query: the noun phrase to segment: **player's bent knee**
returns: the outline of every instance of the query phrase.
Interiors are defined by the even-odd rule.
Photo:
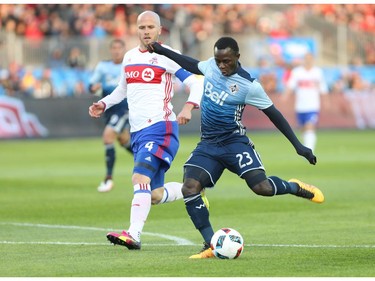
[[[264,171],[262,170],[254,170],[246,173],[241,177],[245,179],[245,180],[247,184],[253,192],[257,194],[257,195],[266,196],[273,196],[273,190],[271,185],[268,180]]]
[[[117,133],[111,128],[110,127],[106,127],[103,133],[102,139],[105,144],[113,144],[115,141],[117,137]]]
[[[185,166],[184,169],[184,183],[182,189],[182,193],[184,197],[196,194],[200,192],[204,187],[208,187],[213,186],[211,179],[208,173],[203,169],[199,167],[191,166]]]
[[[183,185],[181,190],[184,197],[199,193],[202,189],[200,182],[194,179],[188,178],[187,177],[184,181]]]

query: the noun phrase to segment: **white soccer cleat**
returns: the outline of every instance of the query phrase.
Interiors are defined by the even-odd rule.
[[[99,193],[100,192],[108,192],[112,189],[114,185],[113,180],[109,179],[108,179],[105,181],[101,182],[97,189]]]

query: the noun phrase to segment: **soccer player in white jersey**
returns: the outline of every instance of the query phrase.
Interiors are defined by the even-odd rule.
[[[199,193],[203,188],[213,187],[226,169],[236,174],[243,179],[252,191],[261,196],[270,196],[286,194],[292,194],[319,203],[324,202],[324,196],[318,188],[295,179],[287,181],[275,176],[266,176],[265,169],[252,141],[246,135],[246,129],[241,121],[243,112],[246,105],[251,105],[261,110],[292,144],[298,154],[304,157],[312,164],[316,165],[316,158],[310,149],[301,144],[287,121],[274,105],[259,82],[243,69],[239,61],[240,54],[237,42],[232,37],[222,37],[214,44],[214,57],[204,61],[199,61],[172,51],[155,42],[148,46],[149,51],[165,55],[175,61],[188,71],[197,74],[204,75],[204,93],[201,103],[201,140],[190,156],[184,166],[184,181],[182,189],[186,209],[194,225],[198,229],[204,240],[204,247],[199,253],[189,257],[197,259],[214,257],[210,244],[214,232],[209,219],[209,211],[205,206]]]
[[[283,99],[286,101],[290,100],[291,95],[295,92],[295,109],[298,125],[302,127],[303,141],[304,145],[310,148],[314,151],[316,146],[317,139],[316,132],[316,128],[318,121],[319,113],[321,106],[321,101],[320,97],[327,97],[328,90],[322,69],[314,65],[314,58],[311,53],[307,53],[304,57],[303,65],[295,67],[291,72],[290,78],[287,82],[286,89]],[[323,101],[327,105],[327,100]]]
[[[116,157],[115,143],[116,138],[120,145],[132,153],[130,146],[130,137],[128,115],[128,107],[127,100],[125,99],[116,105],[115,105],[105,112],[105,127],[102,136],[105,149],[105,156],[106,174],[104,179],[100,184],[97,189],[100,192],[108,192],[114,187],[113,177],[113,173]],[[100,94],[104,97],[110,94],[116,87],[119,81],[122,67],[122,62],[125,52],[125,42],[119,39],[113,39],[110,44],[110,48],[111,60],[105,60],[101,61],[97,64],[89,82],[89,89],[92,94]]]
[[[203,91],[202,79],[198,79],[195,75],[183,69],[175,62],[163,56],[156,54],[152,54],[147,51],[147,44],[157,40],[161,32],[160,18],[154,11],[145,11],[138,16],[137,23],[139,42],[139,46],[128,51],[124,57],[120,81],[114,92],[90,106],[89,113],[92,117],[99,117],[105,110],[127,98],[129,107],[129,117],[132,147],[134,155],[134,166],[132,180],[134,190],[130,218],[130,227],[120,233],[109,232],[106,237],[113,243],[124,246],[131,250],[141,250],[141,234],[152,204],[170,202],[182,198],[181,183],[172,182],[164,184],[165,173],[169,168],[179,148],[178,125],[185,124],[192,118],[191,110],[199,107]],[[176,117],[171,101],[174,94],[173,85],[176,77],[182,81],[191,90],[188,99],[180,113]]]

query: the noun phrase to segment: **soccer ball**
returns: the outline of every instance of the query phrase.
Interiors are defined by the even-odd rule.
[[[244,241],[240,233],[234,229],[228,228],[222,228],[215,232],[211,240],[210,245],[213,252],[216,257],[223,259],[235,259],[239,257],[243,251],[244,245]]]

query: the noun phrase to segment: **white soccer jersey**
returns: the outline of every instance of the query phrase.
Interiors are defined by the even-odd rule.
[[[317,67],[313,67],[309,70],[305,69],[302,65],[293,69],[287,84],[287,87],[295,91],[296,97],[295,110],[300,113],[304,112],[308,112],[319,111],[320,107],[320,94],[327,94],[328,89],[321,69]]]
[[[129,112],[129,122],[131,127],[130,132],[138,131],[160,121],[176,121],[176,115],[173,111],[173,107],[171,101],[174,94],[174,83],[177,76],[184,84],[190,88],[190,94],[187,101],[192,103],[197,107],[199,107],[203,89],[202,79],[198,79],[195,75],[183,69],[175,62],[164,56],[146,51],[141,51],[138,47],[128,51],[125,55],[122,64],[122,69],[120,81],[117,87],[111,94],[100,100],[106,104],[106,109],[116,104],[126,97],[128,98]]]

